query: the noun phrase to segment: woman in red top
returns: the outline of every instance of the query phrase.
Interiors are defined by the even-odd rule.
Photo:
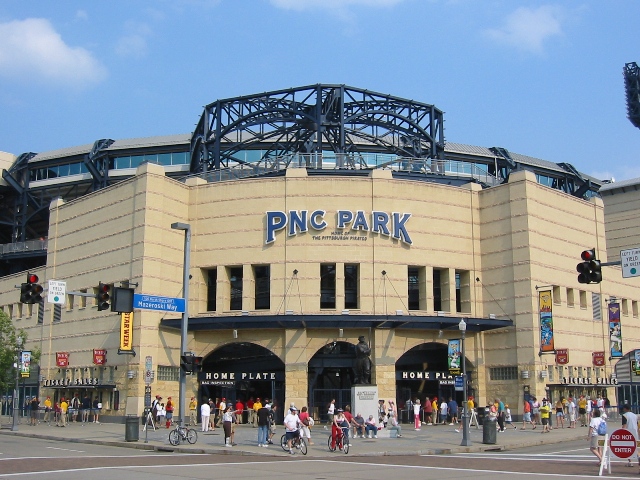
[[[174,405],[172,401],[172,397],[168,397],[167,402],[165,406],[166,416],[166,426],[167,430],[171,426],[174,409]]]
[[[429,397],[426,397],[423,409],[423,413],[424,417],[423,419],[427,425],[432,425],[431,418],[433,410],[433,407]]]
[[[242,424],[242,417],[244,409],[244,405],[242,401],[241,400],[237,400],[235,407],[236,419],[236,423],[238,424]]]

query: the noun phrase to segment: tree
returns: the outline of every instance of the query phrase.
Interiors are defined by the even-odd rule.
[[[0,311],[0,392],[4,392],[15,385],[15,370],[12,365],[16,362],[16,356],[17,338],[21,337],[23,346],[27,337],[23,330],[17,331],[10,319],[3,311]]]

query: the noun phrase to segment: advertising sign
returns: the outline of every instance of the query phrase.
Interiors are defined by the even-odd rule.
[[[67,367],[69,364],[69,352],[56,352],[56,366],[59,367]]]
[[[449,371],[451,375],[459,375],[461,372],[461,340],[458,339],[448,340],[448,365]]]
[[[551,291],[548,290],[539,292],[539,309],[540,331],[540,352],[550,353],[555,351],[554,340],[552,305],[552,300]]]
[[[604,366],[605,364],[605,352],[603,351],[601,352],[592,352],[592,361],[594,366]]]
[[[104,365],[106,364],[106,360],[107,350],[105,349],[94,349],[93,352],[93,363],[96,365]]]
[[[556,363],[559,365],[564,365],[569,363],[569,358],[568,349],[560,349],[556,350]]]
[[[22,351],[21,358],[20,375],[22,378],[26,378],[30,376],[30,370],[31,352],[29,351]]]
[[[121,313],[120,349],[122,351],[131,351],[133,347],[133,312],[128,313]]]
[[[619,358],[623,357],[622,346],[620,312],[619,303],[612,302],[608,304],[609,322],[610,352],[610,358]]]

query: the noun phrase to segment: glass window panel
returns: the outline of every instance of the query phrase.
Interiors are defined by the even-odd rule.
[[[58,168],[58,175],[62,177],[63,176],[69,176],[70,172],[69,166],[68,164],[66,165],[60,165]]]
[[[70,169],[69,174],[72,175],[76,175],[81,173],[81,164],[79,163],[75,163],[70,165],[69,164]]]
[[[144,156],[138,155],[140,156],[131,156],[131,168],[137,168],[144,160]]]
[[[158,155],[156,154],[145,154],[144,157],[144,161],[151,163],[158,163]]]
[[[114,168],[116,169],[120,169],[129,168],[130,166],[130,157],[126,156],[128,157],[119,157],[115,158],[115,163]]]
[[[157,162],[161,165],[171,165],[171,154],[169,153],[165,153],[161,154],[157,154]]]
[[[181,165],[188,164],[189,162],[189,152],[176,152],[172,154],[172,164],[175,165]]]

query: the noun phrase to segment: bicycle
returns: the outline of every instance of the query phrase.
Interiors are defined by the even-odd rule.
[[[176,428],[169,433],[169,441],[171,445],[176,446],[182,441],[186,441],[190,444],[195,444],[197,441],[197,433],[195,429],[185,427],[180,425],[180,421],[176,421],[177,425]]]
[[[332,437],[333,436],[329,435],[328,440],[328,447],[330,452],[334,452],[337,449],[342,450],[347,455],[349,451],[349,442],[348,438],[345,438],[344,430],[341,427],[336,434],[336,439],[335,446],[332,447]]]
[[[303,455],[307,455],[307,445],[305,440],[302,436],[300,431],[298,431],[299,435],[291,440],[291,447],[300,450]],[[289,448],[287,442],[286,434],[283,434],[281,438],[281,447],[285,452],[289,452]]]

